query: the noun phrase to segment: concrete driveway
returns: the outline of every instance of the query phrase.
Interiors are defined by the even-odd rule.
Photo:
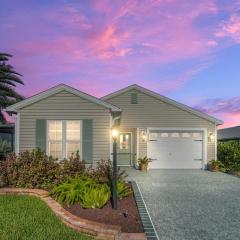
[[[146,173],[142,173],[133,169],[128,170],[129,178],[137,182],[144,199],[160,240],[216,240],[214,239],[231,240],[240,239],[240,178],[235,177],[222,173],[213,173],[208,171],[198,170],[150,170]]]

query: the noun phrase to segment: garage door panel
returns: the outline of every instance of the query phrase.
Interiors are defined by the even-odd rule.
[[[191,132],[187,133],[176,132],[173,134],[171,132],[157,133],[156,141],[148,141],[148,157],[152,159],[149,165],[150,168],[164,168],[169,169],[167,168],[174,169],[172,168],[179,169],[198,169],[202,168],[203,148],[203,134],[199,132],[195,134]],[[160,137],[164,135],[166,137]]]

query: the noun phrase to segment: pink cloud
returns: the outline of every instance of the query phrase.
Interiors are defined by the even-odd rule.
[[[229,20],[223,22],[220,27],[220,30],[216,32],[216,36],[220,38],[224,37],[228,37],[234,40],[235,42],[240,43],[240,16],[235,14],[231,16]]]
[[[219,98],[217,99],[211,99],[199,100],[197,104],[196,103],[194,107],[199,110],[207,113],[211,115],[214,115],[218,117],[223,120],[224,120],[224,124],[219,128],[231,127],[232,126],[240,125],[240,97],[232,97],[234,98],[224,99]]]

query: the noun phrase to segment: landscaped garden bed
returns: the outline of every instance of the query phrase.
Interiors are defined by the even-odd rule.
[[[81,205],[76,203],[70,206],[64,205],[65,209],[74,215],[90,220],[95,221],[102,223],[121,226],[122,232],[133,233],[140,233],[144,232],[137,206],[135,200],[133,193],[130,196],[118,201],[118,206],[116,210],[112,209],[111,203],[109,202],[101,209],[85,209],[81,207]]]
[[[125,181],[126,172],[118,170],[117,193],[118,201],[118,205],[117,209],[113,209],[111,204],[112,196],[112,168],[111,161],[99,161],[96,166],[86,168],[84,161],[81,161],[78,153],[74,154],[70,159],[60,162],[47,156],[39,150],[34,150],[31,152],[27,151],[22,153],[17,156],[13,154],[9,155],[8,158],[0,163],[0,186],[5,187],[0,190],[0,194],[27,194],[37,196],[48,204],[58,217],[69,226],[77,230],[107,239],[123,239],[122,236],[127,234],[128,239],[145,239],[144,232],[131,184]]]

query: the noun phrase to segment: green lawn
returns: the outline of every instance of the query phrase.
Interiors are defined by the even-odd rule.
[[[39,199],[35,197],[27,196],[16,196],[8,195],[6,196],[0,196],[0,239],[9,240],[9,239],[16,240],[31,240],[45,240],[43,239],[52,240],[68,239],[75,240],[73,239],[84,240],[89,240],[93,238],[80,234],[69,228],[62,223],[54,214],[46,204]]]

